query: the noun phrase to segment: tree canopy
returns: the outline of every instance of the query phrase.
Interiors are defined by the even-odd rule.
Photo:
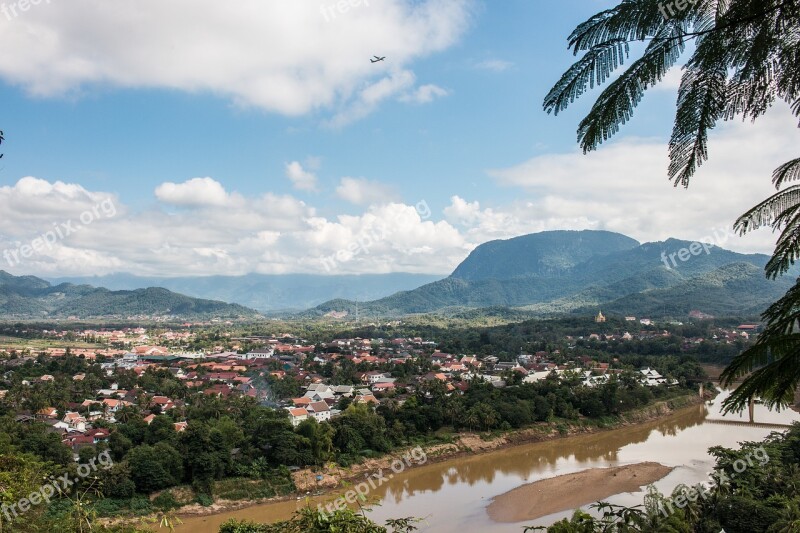
[[[686,186],[708,156],[708,133],[721,121],[741,118],[755,121],[779,100],[788,103],[795,117],[800,117],[800,0],[625,0],[591,17],[576,28],[568,38],[569,48],[580,57],[564,74],[544,99],[544,110],[557,115],[594,86],[609,83],[578,127],[578,141],[585,153],[596,149],[630,120],[645,91],[662,81],[669,70],[681,61],[690,43],[694,48],[685,63],[678,95],[676,116],[669,146],[670,163],[666,173],[676,186]],[[738,356],[722,376],[726,385],[743,376],[748,377],[726,403],[727,409],[742,409],[752,396],[760,396],[770,405],[786,405],[800,383],[800,338],[796,332],[800,298],[800,283],[763,315],[768,325],[756,344]],[[800,185],[786,185],[800,178],[800,158],[781,164],[773,173],[773,183],[779,191],[740,217],[734,226],[741,234],[766,226],[782,231],[773,256],[765,270],[771,279],[785,273],[800,256]],[[632,43],[643,52],[613,81],[614,72],[630,57]]]

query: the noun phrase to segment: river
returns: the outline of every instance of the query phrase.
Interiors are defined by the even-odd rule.
[[[521,532],[524,525],[546,525],[570,515],[571,511],[548,516],[538,520],[512,524],[492,522],[485,508],[494,497],[533,481],[592,468],[600,468],[652,461],[676,468],[655,485],[662,493],[669,493],[680,483],[693,484],[707,480],[715,462],[706,450],[715,445],[737,448],[739,442],[761,440],[775,429],[747,424],[749,417],[746,412],[740,415],[720,415],[720,405],[728,393],[722,392],[713,403],[689,408],[659,420],[620,429],[503,449],[485,454],[411,467],[368,494],[371,501],[379,502],[368,515],[381,524],[385,519],[414,516],[426,519],[419,531],[451,533],[470,531],[503,532]],[[231,517],[262,522],[271,522],[289,518],[296,509],[307,504],[304,500],[256,505],[250,508],[204,517],[186,517],[176,531],[186,533],[217,533],[220,524]],[[755,421],[759,423],[787,424],[800,420],[800,414],[793,411],[771,412],[756,404]],[[614,504],[635,505],[642,503],[643,492],[616,495],[607,500]],[[308,500],[313,506],[343,495],[343,491]]]

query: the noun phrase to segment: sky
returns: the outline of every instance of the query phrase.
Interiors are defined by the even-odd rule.
[[[576,25],[615,2],[595,0],[351,0],[123,1],[115,0],[3,0],[0,15],[0,126],[5,136],[0,167],[0,269],[19,275],[74,276],[127,272],[140,275],[175,276],[303,273],[336,274],[404,272],[447,274],[479,244],[549,229],[601,229],[623,233],[645,243],[667,239],[706,240],[735,251],[770,253],[777,236],[765,229],[740,238],[729,231],[738,216],[772,193],[771,170],[795,156],[800,133],[787,108],[779,105],[756,123],[729,122],[713,130],[709,159],[686,189],[673,187],[667,177],[667,142],[671,132],[680,67],[648,93],[631,120],[612,141],[586,156],[577,148],[576,127],[599,93],[591,92],[558,117],[543,112],[542,98],[574,59],[565,39]]]

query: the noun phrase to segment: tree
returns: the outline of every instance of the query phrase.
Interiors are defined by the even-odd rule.
[[[142,445],[131,450],[126,458],[128,465],[130,466],[131,478],[135,484],[137,491],[144,493],[148,493],[168,487],[179,481],[174,479],[162,463],[160,454],[163,450],[158,450],[148,445]]]
[[[616,6],[598,13],[579,25],[568,38],[569,48],[584,55],[569,68],[544,99],[544,109],[557,115],[593,86],[610,81],[613,72],[629,57],[631,42],[644,44],[642,55],[606,87],[578,128],[578,141],[585,153],[596,149],[628,122],[646,90],[662,81],[668,70],[678,63],[690,41],[695,47],[686,64],[678,93],[677,112],[669,146],[670,160],[668,175],[675,185],[688,187],[690,179],[708,157],[707,147],[708,135],[718,122],[739,117],[757,120],[779,99],[789,103],[795,116],[800,116],[800,48],[796,42],[800,26],[800,0],[699,0],[681,3],[661,0],[623,0]],[[748,376],[724,404],[728,410],[742,410],[753,396],[761,396],[769,406],[787,404],[800,382],[800,335],[795,332],[800,316],[800,282],[763,315],[768,325],[755,346],[738,355],[722,375],[723,384],[730,384],[740,377]],[[771,279],[785,273],[800,256],[800,184],[779,190],[788,183],[800,179],[800,157],[777,167],[772,180],[779,192],[741,216],[734,226],[742,234],[766,225],[782,231],[774,253],[765,270]]]

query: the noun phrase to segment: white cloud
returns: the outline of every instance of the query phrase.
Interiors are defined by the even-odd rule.
[[[28,177],[11,186],[0,187],[0,207],[8,216],[0,217],[0,268],[16,274],[65,276],[72,275],[100,275],[115,272],[129,272],[142,275],[194,275],[262,273],[364,273],[387,272],[449,273],[473,246],[448,222],[431,220],[428,205],[414,206],[391,202],[389,197],[377,197],[383,186],[374,182],[357,180],[362,201],[371,196],[382,204],[366,208],[363,214],[320,217],[314,208],[291,196],[266,193],[251,198],[226,190],[216,181],[193,180],[161,188],[164,201],[184,207],[171,213],[157,205],[144,211],[132,212],[112,194],[85,190],[81,185],[47,181]],[[66,222],[78,228],[20,260],[20,248]],[[113,200],[114,211],[101,207],[98,215],[84,225],[80,215]],[[323,259],[334,256],[333,270],[326,269]],[[221,205],[212,200],[227,197],[228,203]],[[213,191],[211,198],[204,193]]]
[[[357,96],[325,124],[332,128],[340,128],[361,119],[370,114],[384,101],[394,96],[401,94],[413,85],[415,81],[415,76],[412,71],[405,70],[393,71],[387,76],[382,78],[376,82],[369,84],[358,92]]]
[[[357,205],[384,204],[389,203],[397,199],[398,195],[394,188],[376,181],[361,178],[343,177],[339,185],[336,189],[336,193],[338,197],[346,201]]]
[[[507,70],[511,68],[514,64],[509,61],[498,59],[488,59],[486,60],[480,61],[474,64],[474,67],[481,70],[486,70],[494,72],[502,72]]]
[[[623,138],[587,155],[578,152],[542,155],[513,167],[489,171],[499,184],[523,188],[531,198],[529,217],[534,220],[585,218],[593,228],[616,231],[644,241],[662,240],[671,237],[695,240],[708,235],[716,229],[730,228],[735,219],[751,207],[775,192],[770,179],[773,169],[797,155],[798,129],[786,107],[780,107],[754,124],[736,122],[724,124],[712,134],[709,143],[710,160],[699,169],[688,189],[673,187],[667,178],[667,144],[660,140]],[[741,251],[771,252],[776,238],[769,230],[762,230],[746,236],[731,238],[725,247]]]
[[[419,87],[410,93],[402,96],[401,101],[421,104],[431,103],[434,99],[446,96],[450,93],[445,89],[433,84],[427,84]]]
[[[164,182],[155,189],[155,196],[161,201],[170,204],[182,206],[222,206],[228,204],[231,199],[221,184],[209,177],[203,178],[194,178],[182,183]]]
[[[456,43],[468,28],[473,0],[382,0],[378,2],[360,2],[343,13],[333,1],[335,18],[325,8],[329,2],[241,0],[233,4],[211,0],[139,0],[130,4],[100,0],[72,0],[39,4],[13,17],[0,16],[0,47],[16,52],[0,56],[0,78],[25,88],[31,94],[45,97],[72,94],[99,86],[168,89],[221,95],[239,104],[290,115],[306,114],[315,110],[347,108],[356,105],[363,117],[371,92],[362,88],[397,82],[387,71],[405,72],[413,61],[444,50]],[[374,52],[387,57],[385,62],[371,65],[369,58]]]
[[[317,191],[317,178],[315,174],[305,170],[299,162],[294,161],[287,164],[285,169],[286,175],[292,183],[295,189],[309,191]]]

